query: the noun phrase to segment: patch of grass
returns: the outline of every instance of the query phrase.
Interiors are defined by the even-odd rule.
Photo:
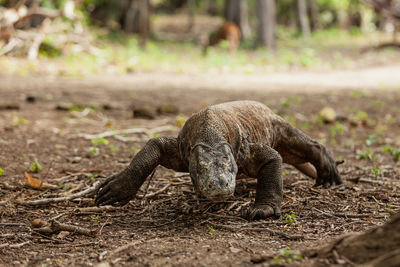
[[[210,235],[213,236],[215,235],[216,231],[212,226],[208,226],[208,227],[210,231]]]
[[[37,160],[34,160],[30,165],[29,169],[33,172],[37,173],[42,170],[42,167]]]
[[[330,126],[329,133],[330,131],[331,142],[332,144],[336,144],[336,136],[340,134],[340,135],[347,131],[347,127],[341,123],[340,122],[336,122],[331,128]]]
[[[369,146],[373,145],[377,140],[379,135],[377,134],[372,134],[368,136],[365,141],[366,145]]]
[[[179,114],[176,118],[176,124],[175,122],[176,126],[177,126],[181,128],[183,127],[186,122],[188,118],[184,115],[183,114]]]
[[[90,218],[93,224],[95,225],[99,225],[100,221],[100,216],[98,215],[91,215]]]
[[[281,249],[279,250],[280,256],[274,258],[273,261],[275,263],[290,263],[294,260],[298,260],[302,259],[302,255],[301,254],[290,249]]]
[[[282,223],[291,225],[295,223],[296,215],[293,213],[290,214],[286,213],[284,215],[286,218],[286,220],[283,220]]]
[[[384,153],[388,153],[392,154],[393,158],[394,161],[399,162],[400,160],[400,149],[396,148],[397,147],[392,147],[388,145],[387,145],[382,149]]]
[[[292,97],[290,97],[286,98],[286,97],[281,100],[280,105],[283,108],[289,108],[292,104],[295,105],[296,105],[301,103],[301,98],[300,98],[296,96]]]
[[[97,147],[90,147],[89,150],[90,156],[93,157],[98,156],[100,153],[100,149]]]
[[[359,98],[369,96],[369,93],[368,93],[364,91],[353,91],[354,92],[351,92],[350,96],[353,98],[357,98],[355,99]]]
[[[91,179],[92,179],[96,178],[100,176],[100,174],[95,172],[96,173],[92,173],[89,177]]]
[[[28,124],[29,122],[28,120],[21,116],[17,114],[14,114],[13,118],[12,119],[12,124],[15,126]]]
[[[384,172],[385,171],[378,168],[372,167],[374,168],[371,168],[372,173],[376,176],[374,177],[377,178],[383,175]]]
[[[374,153],[370,151],[372,150],[366,149],[368,150],[362,150],[359,154],[358,153],[356,158],[359,160],[365,159],[369,159],[370,161],[374,161],[378,159],[379,155],[372,154]]]
[[[109,142],[106,138],[102,137],[98,138],[95,138],[91,139],[92,144],[96,146],[101,145],[108,145],[109,143]]]
[[[117,146],[113,145],[109,145],[108,147],[112,153],[114,153],[118,151],[119,150]]]
[[[131,147],[131,152],[135,154],[137,154],[141,149],[136,147],[133,145]]]

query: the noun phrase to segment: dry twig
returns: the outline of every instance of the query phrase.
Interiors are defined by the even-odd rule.
[[[35,229],[36,232],[46,235],[49,235],[61,232],[62,231],[66,231],[74,233],[76,233],[88,236],[92,236],[92,237],[96,235],[96,231],[78,226],[67,224],[61,223],[55,220],[52,220],[50,226],[47,226]]]
[[[46,204],[55,203],[61,202],[69,200],[70,201],[75,199],[81,197],[88,195],[96,191],[98,186],[99,182],[97,182],[91,187],[87,188],[87,189],[72,195],[63,197],[49,198],[42,199],[29,201],[17,201],[17,204],[29,206],[46,205]]]

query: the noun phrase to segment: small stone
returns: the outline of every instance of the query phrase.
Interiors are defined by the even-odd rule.
[[[96,267],[110,267],[111,265],[107,262],[101,262],[94,265]]]
[[[238,253],[242,250],[234,247],[230,247],[231,252],[236,254],[237,253]]]
[[[25,100],[27,101],[25,102],[32,103],[36,102],[37,98],[37,94],[34,92],[32,92],[27,95]]]
[[[57,238],[59,239],[63,239],[69,235],[70,235],[70,232],[66,231],[62,231],[58,233]]]
[[[325,123],[331,123],[335,121],[336,119],[336,113],[334,109],[330,107],[324,107],[319,113],[320,117],[321,116]]]
[[[62,102],[58,104],[57,105],[55,109],[61,111],[69,111],[70,109],[73,105],[70,103],[64,102]]]
[[[45,222],[38,218],[39,219],[35,219],[31,222],[31,226],[34,228],[39,228],[44,226],[45,224],[46,226],[46,222]]]
[[[140,107],[134,107],[133,110],[133,117],[136,118],[153,119],[155,119],[156,115],[155,111],[150,107],[148,106],[142,106]]]
[[[19,110],[20,108],[21,107],[17,104],[3,104],[5,105],[0,104],[0,110]]]
[[[165,115],[172,114],[178,114],[179,112],[179,107],[177,105],[170,103],[165,103],[158,107],[157,112],[160,114],[167,114]]]
[[[82,159],[83,158],[77,156],[73,158],[71,162],[72,163],[79,163]]]

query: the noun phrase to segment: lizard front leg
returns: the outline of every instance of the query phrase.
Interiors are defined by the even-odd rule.
[[[342,180],[337,168],[338,165],[344,162],[342,161],[335,161],[329,151],[321,144],[311,138],[299,130],[287,123],[282,121],[283,122],[276,123],[275,131],[278,133],[279,139],[276,143],[275,149],[281,154],[284,163],[291,164],[305,174],[317,180],[314,186],[318,186],[322,185],[326,188],[337,185],[342,184]]]
[[[245,210],[243,215],[250,220],[262,219],[270,217],[280,218],[280,208],[282,200],[282,159],[278,152],[269,146],[261,144],[250,144],[250,157],[246,168],[249,175],[257,178],[256,196],[254,206]]]
[[[185,171],[185,167],[179,155],[177,139],[173,137],[161,137],[150,139],[147,143],[132,160],[129,166],[122,171],[109,177],[102,183],[98,186],[97,195],[95,202],[96,205],[108,205],[121,206],[126,204],[134,197],[141,186],[152,171],[160,164],[166,167],[179,171]]]

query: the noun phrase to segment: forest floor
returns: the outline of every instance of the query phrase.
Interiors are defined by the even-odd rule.
[[[193,75],[139,74],[71,79],[39,77],[0,76],[0,167],[4,172],[0,177],[0,265],[59,266],[105,266],[118,265],[161,266],[170,265],[193,266],[244,266],[256,264],[300,265],[307,266],[311,264],[327,265],[336,259],[308,259],[301,256],[305,249],[318,247],[346,233],[359,232],[384,223],[394,212],[399,210],[400,190],[400,93],[399,66],[391,65],[351,72],[321,73],[275,74],[268,76],[234,75]],[[180,126],[190,114],[210,104],[239,99],[251,99],[265,103],[293,124],[326,145],[337,159],[344,159],[345,163],[339,167],[345,186],[334,189],[311,188],[314,182],[289,166],[284,167],[284,198],[281,219],[249,222],[239,217],[240,210],[255,200],[254,178],[238,180],[235,196],[226,202],[209,202],[196,196],[188,175],[158,167],[153,178],[145,183],[137,198],[124,207],[94,207],[91,195],[44,205],[29,205],[31,200],[59,197],[68,197],[91,186],[125,167],[133,156],[152,136],[177,135]],[[46,235],[36,227],[52,221],[88,229],[87,236],[70,229]],[[338,119],[329,125],[323,122],[319,112],[325,107],[333,107]],[[136,129],[136,133],[113,133],[103,138],[87,135],[122,129]],[[38,185],[26,179],[24,171],[46,183],[42,189],[35,189]],[[133,116],[133,109],[154,116],[153,120]],[[164,113],[155,112],[161,107]]]

